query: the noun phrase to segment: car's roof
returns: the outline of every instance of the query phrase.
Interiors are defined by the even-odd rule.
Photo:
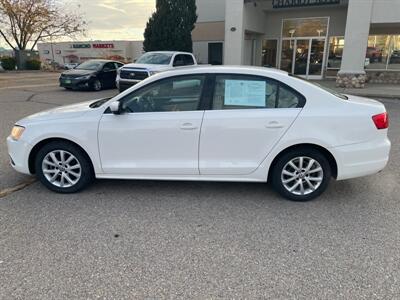
[[[273,68],[262,67],[254,66],[244,66],[228,65],[222,66],[200,65],[195,66],[180,67],[176,69],[169,70],[164,72],[169,74],[174,73],[185,73],[185,74],[193,72],[194,73],[248,73],[246,74],[258,73],[269,74],[288,75],[288,73],[284,71]]]
[[[193,54],[189,52],[175,51],[148,51],[150,52],[146,52],[145,54],[150,53],[157,53],[172,54],[187,54],[191,55]]]

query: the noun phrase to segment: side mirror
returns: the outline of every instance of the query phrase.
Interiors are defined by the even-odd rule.
[[[117,115],[121,114],[121,110],[120,103],[119,101],[115,101],[110,104],[110,109],[112,113]]]

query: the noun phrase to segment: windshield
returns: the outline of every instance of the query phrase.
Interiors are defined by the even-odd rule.
[[[322,85],[312,81],[307,80],[299,76],[294,75],[290,74],[288,75],[291,76],[301,80],[306,81],[326,91],[335,96],[344,100],[348,100],[348,98],[347,96],[336,91],[327,87],[323,86]]]
[[[164,53],[146,53],[137,60],[136,63],[145,64],[152,64],[167,65],[170,63],[172,56],[172,54]]]
[[[91,70],[100,70],[102,68],[103,64],[102,62],[98,61],[86,61],[76,67],[76,69]]]

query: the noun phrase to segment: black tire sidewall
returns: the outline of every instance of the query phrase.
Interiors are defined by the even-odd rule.
[[[36,175],[39,181],[49,189],[55,192],[60,193],[73,193],[77,192],[81,190],[87,186],[92,182],[94,178],[94,174],[92,166],[87,157],[80,148],[76,146],[71,143],[60,141],[54,141],[56,142],[51,142],[43,146],[38,152],[35,159],[35,165]],[[79,180],[74,186],[66,188],[57,187],[49,182],[44,175],[42,169],[42,164],[43,160],[48,153],[55,150],[62,150],[67,151],[74,155],[80,163],[82,170],[81,178]]]
[[[331,177],[331,170],[329,162],[325,156],[318,150],[305,148],[291,150],[284,154],[279,158],[274,167],[272,174],[272,184],[274,188],[280,195],[289,200],[302,202],[309,201],[321,195],[326,189],[329,184]],[[317,161],[321,166],[323,170],[323,180],[321,184],[317,190],[307,195],[296,195],[289,192],[284,186],[281,179],[281,174],[284,167],[290,160],[300,156],[309,157]]]
[[[98,78],[96,78],[93,80],[92,87],[94,91],[101,91],[103,87],[102,83],[101,82]],[[100,88],[98,89],[96,89],[95,86],[96,86],[95,83],[98,82],[99,82],[100,86],[99,84]]]

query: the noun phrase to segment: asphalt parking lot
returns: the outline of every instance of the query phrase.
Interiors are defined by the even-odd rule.
[[[22,74],[0,74],[0,194],[10,188],[17,187],[21,189],[0,197],[0,299],[193,299],[212,299],[216,298],[247,299],[400,299],[400,99],[381,100],[386,106],[391,116],[390,138],[392,142],[391,159],[386,169],[378,175],[341,182],[332,182],[326,193],[317,200],[307,203],[295,203],[282,200],[266,184],[133,181],[98,181],[88,189],[78,194],[62,195],[52,193],[26,176],[16,174],[9,165],[5,140],[15,121],[27,115],[56,106],[115,95],[118,91],[86,92],[65,91],[57,86],[57,73],[26,73]]]

